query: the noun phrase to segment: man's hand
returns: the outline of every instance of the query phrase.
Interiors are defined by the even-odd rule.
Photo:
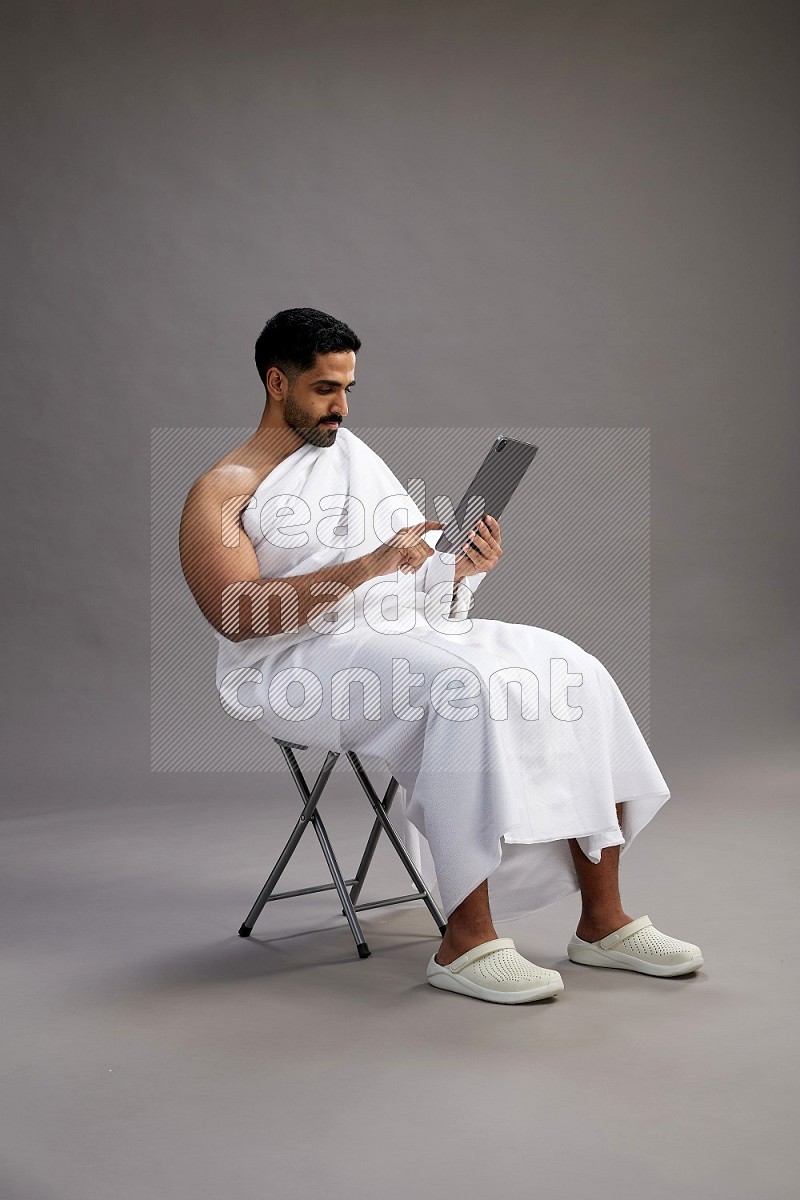
[[[467,540],[462,547],[466,557],[457,559],[454,576],[456,583],[467,576],[488,572],[496,566],[502,554],[501,543],[501,535],[499,523],[492,517],[487,514],[467,535]]]
[[[371,560],[375,575],[393,574],[399,569],[404,573],[415,573],[419,568],[434,552],[424,539],[424,535],[431,530],[440,530],[444,527],[440,521],[426,521],[415,525],[399,529],[388,541],[371,552],[367,557]]]

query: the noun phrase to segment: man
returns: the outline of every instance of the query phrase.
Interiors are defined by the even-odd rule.
[[[437,553],[425,539],[442,524],[425,518],[384,462],[346,427],[360,341],[349,327],[317,309],[290,309],[274,315],[256,341],[256,366],[267,396],[259,428],[194,482],[186,501],[180,531],[181,560],[188,586],[219,640],[217,682],[223,704],[232,715],[251,719],[271,736],[373,755],[386,762],[410,799],[406,817],[429,845],[447,919],[446,933],[426,972],[432,986],[499,1003],[523,1003],[563,990],[561,974],[528,961],[495,929],[491,911],[509,918],[534,911],[579,888],[584,903],[567,955],[576,962],[661,976],[687,974],[703,964],[699,947],[661,934],[646,915],[634,918],[622,907],[618,883],[618,856],[671,795],[613,679],[599,661],[569,640],[532,626],[466,618],[474,589],[503,556],[500,524],[489,514],[467,533],[462,557]],[[509,698],[508,683],[520,686],[519,712]],[[583,688],[581,706],[570,702],[569,689]],[[362,701],[350,706],[353,683]]]

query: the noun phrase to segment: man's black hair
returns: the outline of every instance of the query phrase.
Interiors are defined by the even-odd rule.
[[[361,341],[350,327],[326,313],[312,308],[295,308],[280,311],[266,323],[255,344],[255,362],[260,380],[266,387],[266,373],[269,367],[276,366],[288,376],[292,377],[313,367],[317,354],[345,351],[359,352]]]

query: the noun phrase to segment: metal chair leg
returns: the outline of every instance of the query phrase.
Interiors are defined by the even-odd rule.
[[[356,903],[363,887],[368,869],[371,864],[383,827],[380,821],[376,816],[363,854],[355,875],[355,881],[350,891],[351,902]],[[381,803],[384,810],[387,814],[399,786],[398,780],[391,778]]]
[[[375,813],[376,818],[385,832],[419,892],[419,898],[423,899],[428,909],[442,934],[446,933],[446,920],[431,896],[425,883],[411,859],[390,821],[355,751],[347,751],[346,755]]]
[[[312,790],[309,791],[292,751],[286,746],[280,745],[295,780],[304,798],[305,802],[302,812],[277,862],[249,913],[239,930],[239,936],[248,938],[265,904],[266,904],[308,825],[312,821],[318,801],[339,756],[337,752],[329,751]]]
[[[335,750],[329,752],[311,790],[292,751],[307,746],[276,739],[303,801],[302,812],[277,862],[239,931],[240,937],[248,937],[267,902],[327,890],[336,889],[361,959],[371,955],[357,916],[357,910],[385,906],[418,899],[423,899],[441,933],[446,931],[446,922],[387,816],[399,786],[397,779],[390,780],[383,798],[379,798],[355,752],[346,752],[346,756],[374,811],[375,819],[354,879],[344,879],[324,824],[317,810],[317,805],[339,755]],[[417,893],[364,904],[357,903],[382,830],[386,834],[417,889]],[[333,882],[274,894],[274,889],[308,825],[313,825]]]
[[[323,822],[319,814],[315,812],[311,819],[332,877],[355,941],[358,953],[360,958],[370,957],[370,952],[343,877],[334,853]]]

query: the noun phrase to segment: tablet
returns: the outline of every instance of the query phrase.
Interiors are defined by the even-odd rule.
[[[445,520],[443,530],[434,548],[439,551],[452,552],[457,559],[464,556],[462,547],[464,536],[482,516],[488,515],[499,518],[524,475],[538,450],[537,446],[509,437],[499,436],[494,442],[454,512],[451,520]]]

